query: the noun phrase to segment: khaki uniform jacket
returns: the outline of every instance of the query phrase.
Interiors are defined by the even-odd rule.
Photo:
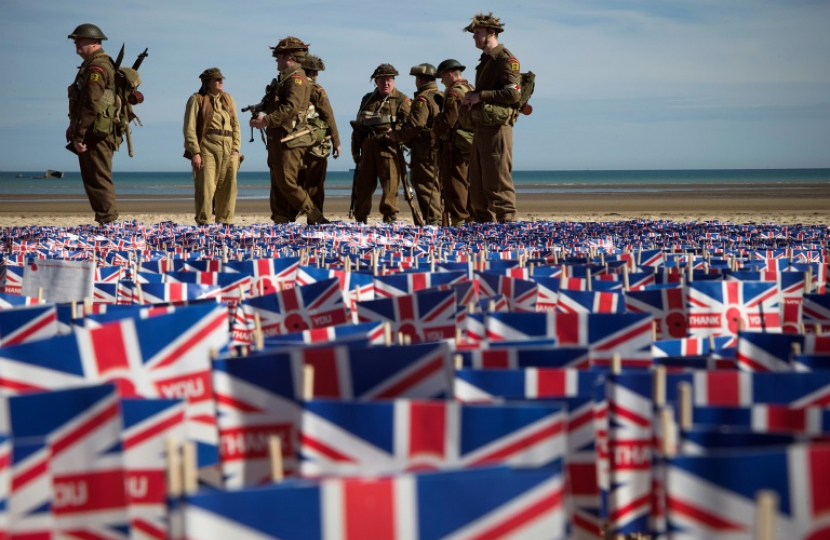
[[[434,133],[440,138],[447,134],[454,129],[458,129],[462,127],[459,120],[465,94],[473,89],[466,79],[459,79],[445,93],[443,106],[441,111],[436,117],[432,128]]]
[[[281,72],[276,88],[266,95],[265,119],[269,131],[283,127],[287,134],[305,123],[305,119],[308,109],[312,88],[301,66],[296,65]]]
[[[407,120],[400,128],[399,133],[401,141],[405,143],[409,143],[416,140],[420,137],[425,136],[427,140],[431,140],[428,134],[428,130],[432,128],[433,122],[435,118],[440,111],[440,106],[436,99],[443,101],[443,94],[439,91],[435,82],[430,82],[418,90],[415,94],[411,104],[410,114]]]
[[[103,49],[99,49],[88,59],[84,61],[80,67],[74,83],[68,88],[70,125],[71,129],[70,136],[71,141],[82,142],[88,130],[90,130],[101,107],[101,103],[104,98],[106,92],[114,100],[115,72],[112,61]]]
[[[490,51],[481,55],[479,64],[476,68],[476,75],[475,86],[480,95],[481,102],[498,104],[516,107],[521,97],[520,85],[521,81],[519,61],[503,45],[499,44]]]
[[[187,102],[183,127],[184,135],[185,157],[189,159],[194,155],[201,153],[200,146],[203,138],[208,129],[229,129],[232,133],[231,153],[240,151],[241,145],[241,129],[236,113],[235,102],[230,94],[223,92],[214,97],[209,94],[194,93]],[[214,102],[221,108],[220,114],[216,114]],[[229,118],[227,127],[224,122],[225,112]]]
[[[399,125],[403,124],[409,116],[411,108],[411,100],[396,88],[389,94],[388,98],[385,98],[376,91],[367,94],[362,98],[360,107],[358,113],[358,118],[362,112],[369,112],[379,115],[395,116],[395,123]],[[356,129],[352,133],[351,150],[353,155],[359,156],[362,142],[368,134]],[[393,144],[390,141],[390,148]]]
[[[335,148],[340,146],[340,139],[331,103],[323,87],[315,82],[311,82],[312,88],[310,98],[310,102],[314,107],[320,118],[329,125],[328,133],[331,137],[332,145]]]

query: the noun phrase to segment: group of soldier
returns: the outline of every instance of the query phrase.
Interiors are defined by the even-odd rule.
[[[398,71],[390,64],[380,64],[371,75],[375,89],[363,97],[352,127],[351,152],[355,167],[350,212],[358,222],[367,222],[378,182],[382,191],[379,208],[384,223],[397,221],[399,181],[407,181],[404,145],[410,148],[411,183],[414,191],[413,214],[419,214],[424,224],[458,226],[468,222],[507,222],[516,219],[516,205],[512,177],[512,127],[516,120],[521,96],[519,62],[497,39],[505,27],[492,13],[475,15],[464,30],[473,34],[475,46],[483,52],[476,70],[475,87],[462,77],[465,67],[455,59],[446,59],[436,67],[426,62],[411,68],[417,90],[412,100],[394,87]],[[248,126],[264,130],[271,181],[270,201],[271,219],[276,223],[289,223],[304,213],[309,224],[329,223],[323,214],[325,179],[328,155],[339,158],[341,142],[327,92],[317,83],[317,74],[325,69],[321,59],[308,53],[309,45],[289,35],[272,48],[279,74],[267,87],[261,103],[244,109],[254,112]],[[237,190],[236,173],[242,160],[240,126],[233,98],[223,90],[224,77],[218,68],[209,68],[200,75],[201,87],[187,102],[184,125],[185,156],[192,162],[197,223],[233,223]],[[111,136],[91,131],[99,102],[114,82],[114,66],[99,44],[106,38],[97,26],[85,24],[70,35],[84,61],[70,92],[70,124],[66,138],[78,153],[84,185],[98,223],[105,224],[118,218],[111,169],[112,153],[118,143]],[[439,77],[446,91],[441,92],[435,82]]]

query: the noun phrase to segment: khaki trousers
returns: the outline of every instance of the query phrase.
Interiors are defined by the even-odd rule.
[[[397,161],[397,148],[385,142],[368,138],[363,141],[355,188],[355,208],[354,215],[356,221],[366,221],[371,211],[372,197],[380,180],[382,192],[379,210],[385,222],[395,221],[399,210],[397,205],[399,179]]]
[[[411,181],[422,217],[427,225],[441,225],[442,217],[441,191],[436,164],[437,148],[419,149],[417,146],[413,148],[411,160]]]
[[[195,194],[195,220],[197,224],[213,223],[215,212],[215,221],[222,223],[233,223],[238,188],[237,183],[237,173],[239,165],[239,156],[231,154],[228,150],[229,146],[226,141],[214,140],[213,136],[208,135],[202,141],[200,146],[203,168],[193,170],[193,174]]]
[[[479,127],[475,129],[469,168],[469,194],[473,219],[478,222],[500,222],[515,220],[516,207],[515,192],[512,179],[512,125],[493,127]]]
[[[287,223],[293,214],[292,207],[302,214],[314,209],[314,205],[305,189],[299,185],[298,180],[299,171],[306,151],[306,148],[287,148],[284,144],[279,142],[279,137],[285,135],[269,135],[268,142],[268,162],[271,182],[270,199],[271,219],[276,223]]]
[[[469,155],[460,152],[451,141],[444,141],[441,157],[441,178],[443,185],[444,202],[445,208],[449,215],[451,226],[458,226],[469,220],[470,216],[468,191],[469,185],[468,181]]]
[[[102,225],[117,220],[119,215],[117,208],[115,189],[112,177],[112,159],[115,146],[112,137],[100,138],[89,133],[84,140],[88,150],[78,155],[83,185],[92,209],[95,214],[95,221]]]

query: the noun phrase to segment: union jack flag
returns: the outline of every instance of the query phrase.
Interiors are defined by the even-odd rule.
[[[55,337],[58,331],[57,318],[57,310],[55,305],[44,305],[0,310],[0,348]]]
[[[272,259],[258,259],[246,261],[230,261],[224,264],[223,272],[244,274],[252,277],[251,291],[252,295],[261,296],[290,288],[294,286],[300,264],[300,257],[285,257]]]
[[[286,334],[270,336],[264,340],[265,347],[306,344],[321,344],[325,343],[338,344],[354,341],[364,341],[368,344],[381,345],[385,343],[384,323],[379,321],[353,324],[349,323],[306,330]]]
[[[455,338],[457,325],[456,314],[456,294],[454,290],[439,291],[427,290],[408,295],[357,303],[358,322],[385,321],[391,324],[393,333],[406,335],[410,337],[413,343],[435,341]]]
[[[712,426],[736,426],[758,433],[792,433],[813,435],[830,434],[830,409],[819,407],[794,408],[788,405],[776,404],[755,404],[747,407],[715,407],[711,406],[693,407],[693,418],[695,425]]]
[[[558,297],[557,310],[566,313],[624,313],[626,307],[623,295],[619,292],[607,291],[580,291],[564,289],[559,291]]]
[[[655,333],[657,340],[664,340],[674,338],[685,338],[688,334],[688,315],[686,307],[687,299],[687,290],[683,288],[661,289],[633,291],[625,293],[625,303],[627,311],[635,313],[648,313],[652,315],[656,324]]]
[[[454,398],[462,402],[493,401],[499,398],[519,400],[549,398],[591,396],[601,373],[597,371],[589,371],[566,368],[489,369],[480,370],[466,369],[456,370],[455,377]]]
[[[666,490],[669,527],[673,531],[672,538],[691,539],[701,538],[747,540],[755,538],[754,510],[756,494],[761,490],[772,490],[778,495],[777,530],[773,532],[777,537],[798,540],[830,538],[830,484],[826,481],[830,465],[830,446],[820,444],[804,445],[798,444],[781,449],[749,450],[708,456],[678,457],[668,461]]]
[[[237,302],[249,292],[253,279],[251,276],[228,272],[173,271],[164,274],[164,283],[189,283],[201,285],[211,285],[219,287],[219,296],[221,301],[229,303]]]
[[[193,540],[211,540],[218,537],[270,539],[301,538],[305,540],[361,540],[371,538],[390,540],[438,540],[444,538],[467,540],[478,538],[521,538],[525,540],[565,540],[562,472],[548,470],[509,470],[503,467],[481,469],[379,478],[328,479],[316,484],[306,483],[261,489],[198,494],[189,498],[186,510],[187,538]]]
[[[830,294],[805,294],[802,301],[803,319],[805,325],[830,325]]]
[[[528,281],[486,272],[476,272],[477,278],[480,284],[481,292],[482,296],[490,296],[503,295],[507,301],[508,309],[514,312],[537,312],[536,304],[538,297],[538,285],[533,281]]]
[[[791,359],[795,345],[798,350],[803,350],[804,337],[800,335],[786,334],[774,334],[758,332],[739,332],[737,340],[737,367],[745,371],[793,371]]]
[[[693,400],[695,405],[706,406],[749,406],[753,404],[786,404],[796,408],[830,406],[830,372],[815,372],[805,373],[783,372],[702,371],[691,373],[667,373],[667,401],[677,401],[677,385],[681,382],[690,382],[693,387]]]
[[[44,439],[48,449],[48,468],[51,479],[51,494],[46,501],[51,508],[54,532],[59,536],[70,538],[102,538],[127,540],[129,525],[120,439],[122,424],[119,402],[115,387],[105,385],[18,396],[9,398],[9,417],[14,438]]]
[[[391,402],[359,402],[314,400],[305,403],[302,420],[301,443],[301,471],[304,476],[369,474],[476,467],[484,465],[505,464],[515,467],[545,467],[562,463],[565,451],[566,415],[561,405],[549,402],[499,404],[463,404],[452,402],[409,400],[398,399]]]
[[[739,330],[752,330],[768,332],[781,332],[782,328],[780,291],[776,283],[728,281],[730,282],[694,282],[688,286],[688,322],[690,334],[694,337],[728,334],[737,334]]]
[[[138,302],[142,304],[150,304],[171,303],[179,305],[184,304],[190,301],[205,299],[214,299],[218,300],[221,294],[221,290],[219,286],[215,285],[203,285],[188,283],[148,283],[139,285],[138,298]]]
[[[340,281],[341,289],[346,300],[350,311],[354,312],[356,309],[356,302],[375,299],[375,293],[374,278],[371,274],[354,272],[346,272],[341,270],[323,269],[306,266],[301,266],[297,274],[296,285],[304,285],[332,278],[336,278]]]
[[[33,297],[23,296],[19,294],[13,294],[5,292],[2,292],[2,288],[0,288],[0,310],[10,309],[27,306],[30,306],[44,303],[44,302]]]
[[[460,271],[453,272],[410,272],[374,277],[375,294],[377,298],[388,298],[412,294],[418,291],[435,288],[446,289],[450,286],[467,280],[466,272]]]
[[[590,367],[589,351],[588,347],[534,346],[521,346],[517,346],[483,349],[461,350],[454,354],[461,357],[463,367],[478,369],[517,369],[531,367],[566,368],[586,369]]]
[[[537,301],[536,310],[539,312],[555,312],[557,309],[558,297],[560,286],[560,278],[556,277],[550,277],[536,276],[532,279],[537,283],[538,288],[537,293]]]
[[[50,450],[43,436],[32,439],[11,439],[10,491],[8,499],[8,526],[9,536],[13,538],[18,535],[23,538],[49,539],[54,528],[53,515],[51,506],[52,492],[52,479],[49,473],[49,464]]]

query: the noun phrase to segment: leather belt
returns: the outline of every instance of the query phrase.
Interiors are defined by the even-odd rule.
[[[220,136],[231,137],[233,136],[233,132],[229,130],[213,129],[207,129],[206,134],[216,135]]]

